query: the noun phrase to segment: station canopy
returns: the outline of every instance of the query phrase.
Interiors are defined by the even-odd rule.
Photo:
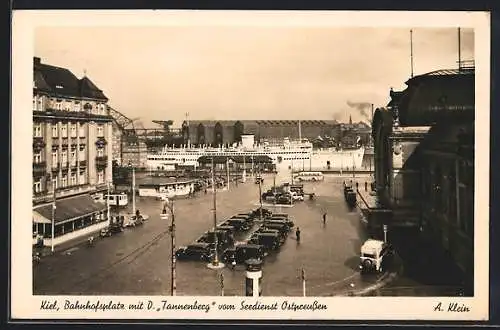
[[[210,164],[212,161],[212,157],[215,164],[225,164],[229,160],[235,163],[243,164],[245,162],[249,164],[253,162],[255,164],[272,164],[272,159],[268,156],[263,155],[249,156],[235,155],[233,156],[202,156],[197,160],[201,164]]]

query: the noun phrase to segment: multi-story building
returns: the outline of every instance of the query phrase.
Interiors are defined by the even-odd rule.
[[[92,194],[105,191],[112,178],[112,119],[107,111],[107,98],[99,88],[86,76],[80,79],[67,69],[41,63],[40,58],[34,57],[33,93],[33,229],[44,241],[44,245],[54,245],[99,228],[105,225],[105,205],[94,201]]]
[[[369,221],[371,226],[381,228],[383,223],[393,228],[413,226],[420,235],[440,246],[456,263],[465,275],[465,280],[469,288],[473,284],[474,263],[474,156],[475,72],[473,68],[462,68],[451,70],[440,70],[413,77],[405,83],[409,86],[399,93],[391,90],[390,95],[392,99],[386,108],[376,109],[373,121],[373,136],[375,147],[375,171],[376,191],[382,209],[374,211]]]

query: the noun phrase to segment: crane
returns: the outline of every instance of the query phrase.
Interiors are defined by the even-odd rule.
[[[170,126],[173,125],[173,121],[171,120],[165,120],[167,121],[161,120],[153,120],[152,122],[160,125],[163,126],[164,129],[166,133],[170,131]]]

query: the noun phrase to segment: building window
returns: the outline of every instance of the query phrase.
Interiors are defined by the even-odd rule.
[[[37,102],[38,111],[42,111],[44,110],[43,107],[43,97],[38,97]]]
[[[79,183],[80,185],[85,184],[85,171],[80,171],[79,174]]]
[[[42,137],[42,128],[40,123],[35,123],[33,126],[33,136],[36,137]]]
[[[67,126],[66,124],[62,124],[61,127],[61,136],[64,138],[68,137],[67,136]]]
[[[98,174],[98,181],[97,179],[98,183],[97,181],[98,184],[104,183],[104,171],[99,171]]]
[[[62,151],[61,154],[62,163],[67,163],[67,151]]]
[[[70,131],[71,137],[77,137],[77,133],[76,124],[71,124],[70,127]]]
[[[58,128],[56,123],[52,124],[52,136],[53,138],[57,138],[58,136]]]
[[[76,174],[72,173],[74,174],[71,174],[70,181],[70,183],[72,186],[77,185],[77,179]]]
[[[57,151],[53,151],[52,154],[52,166],[55,168],[58,163],[58,153]]]
[[[34,193],[40,193],[42,190],[42,185],[40,181],[36,181],[38,182],[34,182],[33,187]]]
[[[35,95],[33,98],[33,111],[36,111],[37,109],[37,102],[36,98],[37,99]]]
[[[73,111],[78,112],[80,111],[80,102],[76,101],[74,105],[73,106]]]
[[[67,185],[67,176],[63,175],[65,176],[62,176],[61,183],[61,187],[66,187]]]
[[[97,151],[97,156],[99,157],[103,157],[104,155],[104,148],[98,148]]]
[[[85,147],[81,145],[80,144],[80,149],[78,155],[79,162],[80,161],[82,161],[86,159],[85,154]]]
[[[56,100],[55,106],[56,110],[62,110],[62,101],[60,100]]]
[[[80,123],[79,124],[79,136],[81,137],[85,137],[85,128],[84,124]]]
[[[102,137],[104,136],[104,132],[103,125],[98,125],[97,128],[97,137]]]
[[[70,157],[71,159],[71,163],[74,167],[76,164],[76,151],[71,151]]]
[[[41,157],[41,152],[35,152],[33,156],[34,156],[33,161],[35,163],[40,163],[41,161],[42,155]]]
[[[53,189],[57,189],[58,187],[58,182],[57,177],[52,180],[52,185]]]

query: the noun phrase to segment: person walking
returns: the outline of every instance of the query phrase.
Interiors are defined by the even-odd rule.
[[[326,224],[326,219],[327,215],[326,211],[323,215],[323,224]]]
[[[296,231],[295,235],[296,233],[296,238],[297,242],[300,242],[300,238],[301,232],[299,227],[297,227]]]

